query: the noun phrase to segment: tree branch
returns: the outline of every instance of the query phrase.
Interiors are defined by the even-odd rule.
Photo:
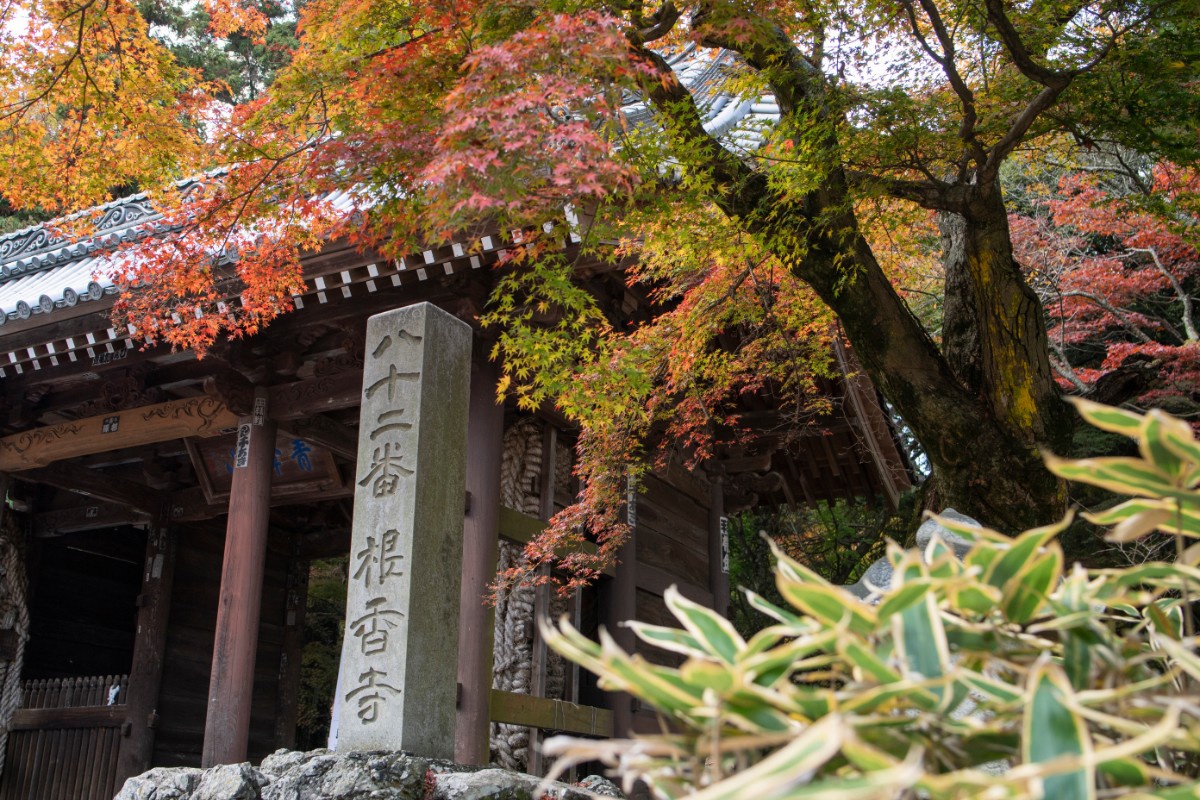
[[[913,0],[902,0],[914,36],[922,48],[942,69],[962,106],[963,116],[959,129],[959,137],[967,146],[978,167],[982,167],[986,159],[986,153],[975,137],[975,127],[978,119],[974,93],[962,77],[956,66],[954,42],[935,3],[930,0],[918,0],[930,23],[941,48],[941,56],[933,49],[920,29]]]
[[[1077,297],[1087,300],[1116,317],[1122,326],[1132,335],[1146,345],[1154,342],[1145,332],[1128,320],[1128,312],[1118,308],[1097,295],[1082,291],[1071,291],[1063,293],[1062,297]]]
[[[930,179],[921,181],[882,176],[856,171],[846,171],[847,182],[852,186],[860,188],[878,187],[893,197],[910,201],[924,208],[961,214],[965,212],[973,187],[968,184],[951,184]]]
[[[1061,85],[1046,86],[1031,100],[1016,118],[1010,128],[999,141],[990,148],[987,159],[979,174],[979,184],[990,185],[995,179],[1004,160],[1020,143],[1039,116],[1053,105],[1061,94],[1069,85],[1069,81]]]
[[[1131,252],[1146,253],[1150,255],[1157,269],[1170,283],[1177,296],[1183,304],[1183,311],[1182,320],[1187,336],[1187,342],[1195,342],[1200,340],[1200,336],[1194,315],[1194,306],[1192,298],[1177,279],[1166,267],[1161,261],[1156,248],[1148,247],[1146,248],[1130,248]]]
[[[1057,87],[1060,91],[1066,87],[1077,72],[1052,70],[1037,63],[1013,24],[1004,10],[1004,0],[985,0],[988,21],[992,24],[1021,74],[1047,88]]]
[[[723,23],[730,22],[729,13],[736,13],[743,24],[747,15],[739,9],[733,12],[710,0],[702,3],[692,18],[693,27],[702,44],[737,52],[751,66],[765,76],[784,115],[790,114],[798,108],[818,101],[825,93],[824,77],[818,68],[802,54],[785,31],[779,26],[757,15],[749,22],[754,32],[747,34],[745,24],[740,25],[734,30],[727,30]]]
[[[705,130],[695,99],[661,55],[637,43],[635,34],[630,40],[636,54],[654,67],[659,79],[647,81],[644,88],[647,98],[659,114],[671,121],[666,127],[667,135],[679,141],[682,152],[698,152],[701,167],[708,168],[716,185],[735,186],[753,176],[753,171]],[[746,210],[733,201],[733,195],[718,188],[716,193],[729,203],[728,211],[744,217]]]

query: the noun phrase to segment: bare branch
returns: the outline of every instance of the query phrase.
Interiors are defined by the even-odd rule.
[[[1052,342],[1048,342],[1050,350],[1050,363],[1055,372],[1072,384],[1081,394],[1086,394],[1090,388],[1082,381],[1071,366],[1058,346]]]
[[[1146,253],[1150,255],[1157,269],[1170,283],[1177,296],[1183,304],[1183,313],[1182,320],[1187,336],[1187,342],[1197,342],[1200,338],[1194,314],[1194,306],[1193,299],[1183,287],[1176,277],[1162,262],[1156,248],[1130,248],[1131,252]]]
[[[1112,314],[1129,333],[1146,345],[1154,341],[1143,331],[1128,319],[1129,313],[1116,307],[1101,297],[1090,292],[1078,291],[1063,292],[1063,297],[1077,297],[1087,300],[1104,310]]]

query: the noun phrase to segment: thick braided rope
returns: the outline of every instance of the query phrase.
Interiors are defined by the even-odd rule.
[[[528,694],[531,688],[532,632],[535,593],[532,587],[519,586],[498,594],[495,614],[493,687],[507,691]],[[507,507],[536,516],[540,509],[536,492],[542,464],[542,430],[535,420],[527,418],[510,427],[504,434],[501,476],[501,503]],[[492,760],[507,769],[524,770],[528,763],[528,727],[494,723],[491,733]],[[523,556],[519,545],[501,540],[499,566],[503,570],[519,565]]]
[[[4,570],[0,578],[0,628],[16,630],[16,651],[11,661],[0,662],[3,675],[0,681],[0,774],[4,768],[9,724],[22,699],[20,681],[25,645],[29,627],[25,576],[22,555],[23,534],[12,513],[0,506],[3,522],[0,526],[0,569]]]

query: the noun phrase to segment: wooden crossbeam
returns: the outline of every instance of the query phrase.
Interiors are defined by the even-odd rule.
[[[144,522],[150,518],[149,514],[135,510],[123,504],[107,503],[65,509],[61,509],[34,514],[32,518],[32,529],[35,537],[51,537],[76,532]]]
[[[199,486],[174,493],[170,499],[169,513],[171,522],[186,522],[207,520],[228,513],[228,506],[224,503],[208,504]],[[348,498],[354,496],[354,483],[348,480],[343,486],[331,489],[298,493],[273,492],[269,501],[271,507],[295,505],[300,503],[309,504]]]
[[[147,513],[158,513],[163,507],[165,497],[158,491],[138,483],[113,476],[71,463],[60,463],[51,468],[40,468],[14,474],[20,479],[48,485],[102,501],[120,504]]]
[[[0,471],[19,471],[46,466],[62,459],[93,454],[191,436],[206,437],[216,435],[237,425],[238,418],[217,399],[210,397],[192,397],[38,428],[0,438]]]
[[[503,506],[500,510],[499,533],[501,537],[520,544],[526,544],[530,541],[546,527],[547,523],[536,518]],[[596,545],[590,542],[583,542],[580,548],[585,553],[593,554],[597,552]],[[611,564],[602,569],[603,574],[610,576],[614,575],[614,568]],[[563,551],[559,555],[565,555],[567,551]]]
[[[128,710],[124,705],[111,706],[79,707],[32,709],[16,709],[8,726],[9,731],[114,727],[121,727],[126,722]]]
[[[580,705],[564,701],[492,689],[490,700],[490,714],[492,722],[497,722],[599,737],[611,737],[613,732],[613,714],[610,710]]]

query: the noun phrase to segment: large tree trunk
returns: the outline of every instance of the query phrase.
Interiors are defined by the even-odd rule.
[[[1012,533],[1058,519],[1065,509],[1066,495],[1062,483],[1044,468],[1038,447],[1058,447],[1069,432],[1049,368],[1040,304],[1024,283],[1011,255],[1006,217],[968,220],[961,226],[960,256],[949,266],[959,288],[952,293],[959,333],[948,349],[960,363],[954,364],[941,352],[893,288],[858,229],[842,177],[835,173],[826,187],[790,209],[783,198],[772,203],[771,223],[759,227],[766,241],[786,241],[785,229],[814,231],[802,256],[774,249],[800,279],[808,283],[837,314],[863,368],[912,429],[927,452],[936,485],[933,495],[939,507],[951,506],[992,526]],[[816,217],[824,222],[818,229],[811,223]]]
[[[834,165],[815,190],[802,198],[773,186],[764,173],[725,150],[705,130],[691,98],[660,56],[644,55],[659,66],[662,83],[647,85],[649,96],[661,113],[675,120],[672,134],[682,145],[680,152],[713,180],[713,198],[723,211],[755,236],[835,311],[866,373],[906,421],[927,452],[937,486],[937,504],[953,506],[989,525],[1011,532],[1056,520],[1066,508],[1065,487],[1044,468],[1038,447],[1062,445],[1068,432],[1050,369],[1041,307],[1013,259],[1005,208],[997,185],[927,183],[913,199],[926,207],[959,211],[947,232],[948,334],[944,356],[893,288],[859,230],[844,169]],[[824,148],[831,164],[841,163],[836,106],[827,102],[826,76],[800,53],[782,28],[739,24],[741,6],[711,1],[692,17],[693,28],[705,44],[731,48],[768,78],[782,113],[816,133],[826,121]]]

